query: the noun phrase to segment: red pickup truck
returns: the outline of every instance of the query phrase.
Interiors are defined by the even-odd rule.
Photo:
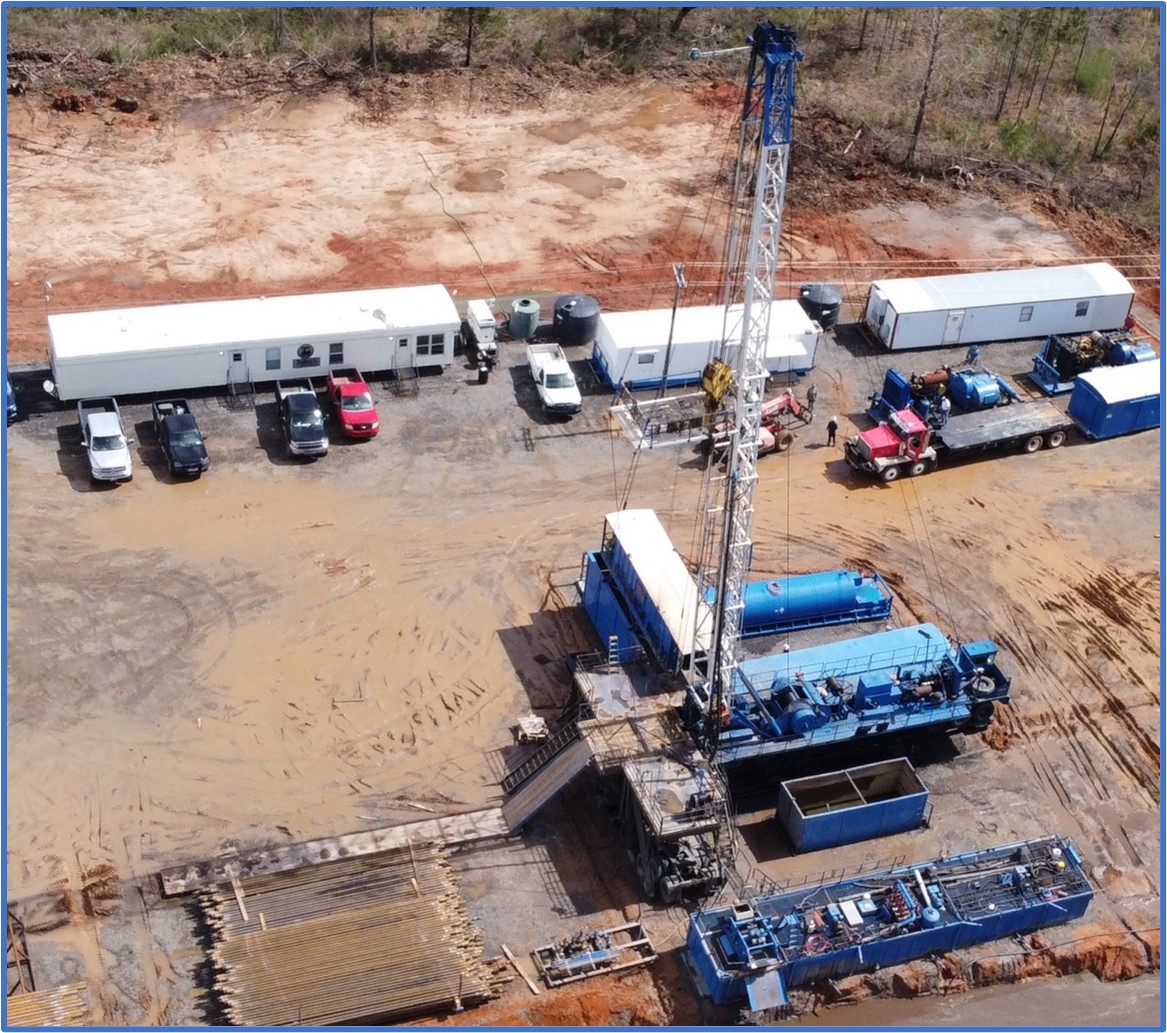
[[[328,393],[336,412],[342,435],[352,438],[371,438],[379,432],[379,417],[367,383],[356,368],[338,368],[330,371],[328,378]]]

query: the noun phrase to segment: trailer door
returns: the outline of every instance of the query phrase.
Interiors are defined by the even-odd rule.
[[[228,387],[247,384],[250,380],[244,351],[231,351],[230,356],[230,361],[228,369]]]
[[[952,344],[959,343],[961,339],[961,332],[965,315],[965,310],[950,310],[948,314],[947,320],[943,336],[942,344]]]

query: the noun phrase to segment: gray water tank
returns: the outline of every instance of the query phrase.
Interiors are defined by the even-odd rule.
[[[529,340],[535,336],[538,327],[540,314],[540,306],[538,302],[529,298],[518,298],[512,304],[512,310],[508,325],[512,337],[521,340]]]
[[[818,322],[822,329],[827,330],[835,326],[838,320],[842,299],[841,292],[830,284],[804,284],[801,288],[799,298],[800,305],[809,317]]]
[[[600,312],[599,303],[590,296],[578,294],[560,296],[555,302],[553,320],[553,333],[556,341],[562,345],[591,345],[595,340]]]

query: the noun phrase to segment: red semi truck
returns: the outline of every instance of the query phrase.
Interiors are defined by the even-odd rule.
[[[1056,406],[1046,401],[1033,401],[953,416],[939,429],[930,428],[911,408],[890,414],[887,422],[845,441],[845,457],[851,467],[890,483],[902,475],[915,476],[933,471],[940,462],[985,453],[1011,450],[1032,453],[1044,447],[1056,448],[1064,443],[1073,421]]]
[[[367,383],[360,372],[354,368],[340,368],[329,371],[327,387],[329,396],[335,409],[342,434],[351,438],[371,438],[379,432],[379,417]]]

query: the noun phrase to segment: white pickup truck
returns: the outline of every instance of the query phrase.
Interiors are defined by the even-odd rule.
[[[554,414],[572,414],[580,412],[582,405],[582,398],[576,381],[562,349],[557,343],[531,344],[527,348],[528,364],[545,411]]]
[[[115,398],[81,399],[77,405],[78,419],[82,441],[87,451],[92,481],[131,481],[133,474],[132,458],[128,446],[134,442],[125,437],[119,408]]]

